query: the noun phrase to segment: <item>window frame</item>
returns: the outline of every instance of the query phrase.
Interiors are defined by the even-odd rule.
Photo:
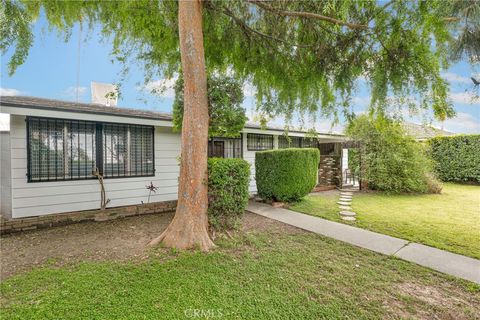
[[[264,151],[271,150],[275,148],[274,137],[274,135],[257,133],[247,133],[247,137],[246,135],[247,141],[247,150],[250,151]],[[249,144],[249,135],[253,135],[257,137],[259,136],[270,137],[271,139],[271,148],[267,148],[263,149],[264,148],[250,147]],[[258,147],[258,142],[257,145]]]
[[[232,148],[225,148],[224,146],[224,154],[222,158],[234,158],[243,159],[243,136],[245,136],[241,133],[240,132],[240,136],[235,138],[229,137],[213,137],[209,138],[208,143],[207,154],[208,158],[212,158],[213,149],[215,141],[216,142],[230,142],[234,145],[233,146]],[[232,157],[225,157],[225,153],[227,149],[231,151],[233,155]]]
[[[145,125],[122,123],[99,121],[95,121],[63,118],[58,118],[35,116],[26,116],[25,120],[26,124],[27,173],[26,174],[28,183],[30,183],[64,181],[74,181],[98,179],[92,174],[91,176],[75,177],[68,177],[67,175],[52,177],[45,179],[32,179],[31,158],[30,121],[35,120],[39,120],[71,122],[81,122],[90,123],[95,126],[95,137],[93,140],[95,144],[93,149],[95,152],[95,165],[103,176],[105,169],[104,166],[105,161],[103,152],[104,148],[104,125],[129,126],[148,128],[152,134],[152,144],[151,148],[152,156],[152,173],[144,174],[133,174],[117,176],[104,176],[104,179],[132,178],[145,177],[152,177],[156,175],[155,160],[155,127],[150,125]]]

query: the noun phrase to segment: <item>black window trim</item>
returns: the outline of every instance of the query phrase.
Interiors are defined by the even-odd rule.
[[[61,118],[37,116],[26,116],[25,120],[26,124],[27,158],[27,183],[55,182],[62,181],[71,181],[92,180],[97,179],[95,176],[70,178],[62,178],[56,177],[55,179],[33,180],[31,178],[30,141],[30,119],[39,119],[63,121],[81,121],[94,123],[96,128],[95,137],[96,164],[102,174],[103,174],[103,167],[104,163],[103,154],[103,124],[116,125],[130,125],[147,127],[152,130],[152,142],[153,174],[143,175],[108,176],[102,178],[107,179],[129,178],[150,177],[154,177],[156,174],[155,159],[155,126],[148,125],[114,122],[100,121],[66,118]],[[101,149],[97,146],[101,144]],[[100,134],[98,134],[100,129]]]

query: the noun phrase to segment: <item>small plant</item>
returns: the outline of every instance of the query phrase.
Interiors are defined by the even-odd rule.
[[[149,185],[146,186],[146,189],[149,190],[149,194],[148,196],[147,203],[151,202],[150,201],[150,198],[153,191],[153,194],[154,192],[155,194],[158,189],[158,187],[154,186],[152,180]]]
[[[100,172],[98,168],[94,168],[96,169],[91,173],[98,179],[100,185],[101,191],[100,189],[101,195],[101,199],[100,206],[101,210],[105,210],[107,208],[106,207],[110,201],[110,199],[107,199],[104,185],[103,176]]]

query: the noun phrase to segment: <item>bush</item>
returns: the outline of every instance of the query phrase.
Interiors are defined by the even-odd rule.
[[[425,193],[440,193],[441,187],[432,173],[432,166],[424,147],[406,134],[400,123],[383,117],[376,117],[363,115],[353,120],[346,131],[350,137],[360,141],[362,180],[366,181],[369,188],[394,193],[414,192]]]
[[[429,148],[429,152],[432,158],[435,172],[441,181],[464,182],[469,182],[480,183],[480,135],[463,135],[444,137],[438,137],[428,140],[427,144]]]
[[[209,202],[208,213],[210,226],[217,231],[234,228],[236,227],[248,204],[249,194],[248,190],[250,174],[250,166],[248,162],[242,159],[209,158],[208,163],[208,198]]]
[[[319,150],[312,148],[289,148],[291,149],[274,150],[257,152],[255,158],[255,169],[257,189],[260,197],[264,199],[290,202],[299,200],[310,192],[316,186],[319,160]]]

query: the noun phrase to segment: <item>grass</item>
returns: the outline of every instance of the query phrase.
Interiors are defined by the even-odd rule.
[[[380,193],[363,193],[353,195],[352,208],[357,214],[357,221],[352,224],[363,228],[431,246],[452,252],[480,259],[480,187],[476,186],[453,184],[445,184],[441,194],[427,195],[391,195]],[[292,210],[310,214],[331,220],[343,222],[339,217],[336,204],[337,198],[330,196],[309,196],[300,202],[291,206]]]
[[[191,318],[193,313],[203,314],[203,318],[240,319],[392,319],[402,317],[471,318],[479,317],[480,286],[449,277],[404,261],[374,253],[313,234],[296,231],[298,233],[262,232],[236,235],[233,240],[222,240],[213,252],[206,254],[193,251],[180,253],[161,249],[152,252],[149,260],[126,263],[102,262],[83,263],[60,267],[46,266],[8,279],[1,284],[1,319],[176,319]]]

